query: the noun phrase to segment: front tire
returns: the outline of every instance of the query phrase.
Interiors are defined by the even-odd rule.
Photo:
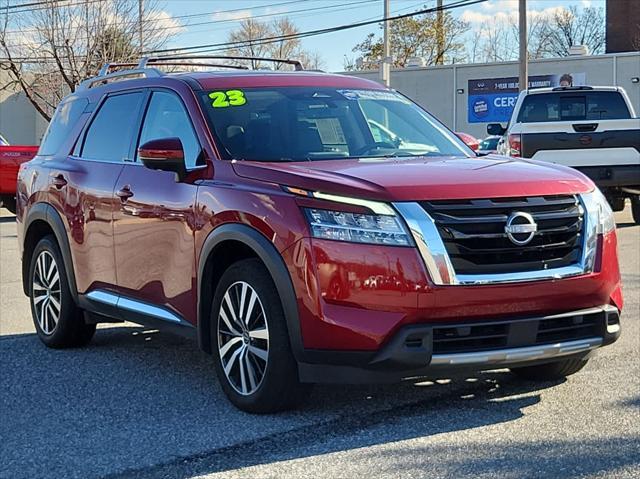
[[[96,324],[85,324],[82,311],[76,305],[69,290],[66,272],[59,248],[53,236],[49,235],[41,239],[36,246],[33,253],[29,270],[29,293],[32,315],[37,334],[42,342],[50,348],[64,348],[84,346],[89,342],[95,333]]]
[[[640,195],[636,195],[631,198],[632,216],[635,223],[636,224],[640,224]]]
[[[539,365],[511,368],[512,373],[521,378],[529,380],[540,381],[545,381],[562,379],[578,372],[587,364],[588,359],[583,357],[577,358],[567,359]]]
[[[303,400],[309,387],[299,383],[296,362],[291,351],[285,317],[278,293],[268,271],[258,259],[247,259],[234,264],[223,275],[216,289],[212,305],[211,329],[216,371],[223,390],[231,402],[240,409],[252,413],[270,413],[290,409]]]

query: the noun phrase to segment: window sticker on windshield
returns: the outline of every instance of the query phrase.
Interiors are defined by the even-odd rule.
[[[401,95],[387,90],[337,90],[337,92],[343,95],[347,100],[380,100],[401,102],[409,104],[411,102]]]
[[[231,106],[239,106],[244,105],[247,101],[243,91],[239,90],[229,90],[225,91],[215,91],[208,94],[209,98],[213,100],[211,104],[213,108],[223,108]]]

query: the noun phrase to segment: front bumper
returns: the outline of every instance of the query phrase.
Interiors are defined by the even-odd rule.
[[[584,356],[599,347],[613,343],[620,336],[620,314],[618,309],[610,305],[552,315],[509,320],[464,322],[411,325],[403,327],[378,352],[319,351],[306,351],[305,357],[307,361],[299,364],[300,380],[304,382],[366,383],[394,382],[410,377],[439,377],[473,371],[539,364],[566,358]]]

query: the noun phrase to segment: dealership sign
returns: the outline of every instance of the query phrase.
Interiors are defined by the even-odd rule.
[[[505,77],[488,79],[468,80],[468,123],[499,122],[503,123],[508,122],[516,102],[519,92],[518,77]],[[560,75],[538,75],[529,77],[528,89],[560,86],[576,86],[585,85],[586,73],[569,73]]]

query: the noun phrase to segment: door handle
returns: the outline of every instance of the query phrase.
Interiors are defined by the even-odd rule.
[[[126,202],[128,199],[134,195],[129,186],[127,185],[122,188],[116,192],[116,195],[120,198],[122,202]]]
[[[53,176],[52,182],[54,186],[58,189],[60,189],[67,185],[67,181],[66,180],[62,174],[59,174],[54,177]]]

